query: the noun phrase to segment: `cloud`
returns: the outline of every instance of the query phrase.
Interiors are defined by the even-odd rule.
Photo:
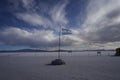
[[[120,41],[120,35],[119,37],[120,31],[120,2],[119,0],[113,1],[115,0],[107,0],[109,1],[103,0],[90,0],[90,2],[88,6],[87,7],[87,12],[86,16],[87,16],[83,25],[82,26],[82,30],[79,35],[80,35],[82,39],[87,41],[89,42],[104,43],[115,42]]]
[[[0,3],[2,7],[1,11],[7,11],[14,15],[16,21],[16,18],[33,26],[40,26],[42,30],[33,30],[29,31],[24,29],[19,28],[11,27],[12,25],[2,31],[1,29],[0,34],[0,35],[2,39],[0,39],[0,44],[11,45],[27,45],[33,47],[54,47],[58,45],[58,36],[56,33],[56,27],[58,31],[58,29],[60,25],[61,25],[65,26],[63,27],[70,26],[74,27],[72,28],[73,34],[68,36],[63,36],[62,39],[62,46],[71,46],[75,45],[79,46],[86,45],[89,47],[91,47],[95,48],[97,46],[95,45],[101,46],[105,46],[105,44],[109,46],[111,45],[115,46],[119,46],[115,44],[118,43],[119,45],[120,39],[120,35],[119,37],[120,31],[120,0],[89,0],[89,4],[86,0],[86,4],[81,6],[80,14],[77,19],[72,17],[76,17],[78,15],[74,15],[74,12],[67,10],[66,7],[68,8],[68,5],[70,0],[64,0],[55,2],[53,1],[54,4],[49,3],[48,1],[40,0],[6,0],[4,5]],[[69,7],[71,11],[73,5],[70,4]],[[70,18],[68,18],[68,16],[72,18],[73,18],[73,20],[70,20]],[[88,46],[90,42],[91,43],[94,44],[89,46]],[[71,25],[74,24],[77,26],[75,27]],[[73,15],[75,16],[69,16],[69,14]],[[77,12],[78,9],[74,10]],[[77,24],[80,26],[79,28],[77,25]],[[67,13],[67,12],[71,12],[72,13]],[[47,30],[43,30],[46,29],[47,27]],[[74,22],[73,23],[69,23],[72,22]]]
[[[6,45],[19,45],[26,46],[35,47],[39,47],[37,46],[42,47],[43,45],[43,47],[47,46],[46,47],[51,45],[50,42],[55,40],[55,36],[52,31],[47,31],[43,30],[39,31],[39,30],[28,31],[23,29],[17,28],[16,28],[12,27],[14,28],[9,28],[4,30],[0,32],[0,36],[1,36],[0,42],[4,43]]]
[[[53,23],[66,24],[68,23],[68,21],[66,17],[66,13],[67,14],[65,10],[66,6],[67,6],[68,2],[69,1],[65,0],[65,2],[60,3],[62,2],[60,2],[54,6],[52,10],[51,9],[50,14],[52,18],[52,20],[55,22]]]
[[[22,7],[26,10],[22,12],[18,12],[20,11],[14,13],[14,14],[16,17],[17,18],[29,24],[36,26],[40,26],[44,28],[48,28],[47,27],[54,29],[61,24],[62,24],[66,25],[68,22],[67,17],[66,19],[66,14],[67,14],[65,9],[68,3],[68,2],[67,0],[61,1],[54,5],[49,6],[50,8],[48,10],[47,6],[49,5],[46,5],[49,3],[44,3],[44,4],[41,2],[37,3],[37,1],[33,0],[22,0],[23,7],[22,5]],[[45,6],[40,6],[41,4]]]
[[[18,19],[20,19],[32,25],[37,26],[41,26],[46,28],[47,27],[52,26],[52,22],[48,19],[45,17],[39,15],[35,13],[30,14],[32,13],[17,13],[16,15]]]
[[[54,31],[48,30],[34,30],[30,31],[23,29],[13,27],[7,28],[0,31],[0,37],[1,35],[0,44],[8,45],[17,46],[22,46],[37,47],[45,48],[48,47],[57,47],[58,45],[58,37],[55,33],[54,35]],[[70,38],[66,37],[62,40],[63,45],[62,43],[62,46],[70,46],[74,44],[76,41],[72,38],[74,37]]]
[[[23,7],[28,10],[32,10],[30,9],[33,8],[35,4],[34,5],[34,0],[22,0]]]
[[[13,4],[17,3],[17,7],[12,10],[11,12],[16,18],[29,24],[33,26],[39,26],[43,28],[40,30],[35,30],[37,29],[30,30],[32,29],[28,30],[16,27],[8,26],[5,30],[5,28],[2,30],[0,32],[1,39],[0,40],[0,44],[7,45],[18,46],[22,46],[39,47],[57,47],[58,45],[58,35],[56,29],[57,31],[59,27],[62,23],[62,25],[66,25],[68,24],[68,20],[66,16],[67,15],[66,11],[66,7],[69,2],[66,0],[58,1],[52,5],[47,5],[50,3],[34,0],[16,0],[15,2],[8,0],[8,3],[12,3]],[[62,37],[62,41],[61,45],[64,46],[70,46],[74,45],[79,41],[77,37],[73,35],[69,36],[64,36]],[[27,26],[26,27],[27,29]]]

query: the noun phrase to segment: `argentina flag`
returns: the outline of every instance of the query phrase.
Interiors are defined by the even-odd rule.
[[[72,31],[69,29],[62,28],[62,35],[67,35],[72,34]]]

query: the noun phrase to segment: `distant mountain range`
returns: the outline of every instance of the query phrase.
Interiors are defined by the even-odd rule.
[[[41,50],[29,49],[23,49],[19,50],[1,50],[0,53],[7,52],[58,52],[59,50]],[[92,51],[116,51],[112,49],[106,50],[102,49],[98,49],[96,50],[60,50],[61,53],[62,52],[79,52]]]

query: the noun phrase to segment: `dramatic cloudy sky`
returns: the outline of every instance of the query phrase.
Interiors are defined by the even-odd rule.
[[[0,50],[17,49],[35,48],[42,49],[58,49],[58,32],[61,25],[63,29],[64,28],[70,29],[73,33],[70,35],[63,35],[61,38],[61,42],[62,48],[77,50],[78,49],[113,49],[120,46],[120,0],[0,0]]]

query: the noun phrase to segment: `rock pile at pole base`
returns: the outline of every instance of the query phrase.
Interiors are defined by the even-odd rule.
[[[52,65],[64,65],[66,63],[61,59],[56,59],[52,61],[51,64]]]

